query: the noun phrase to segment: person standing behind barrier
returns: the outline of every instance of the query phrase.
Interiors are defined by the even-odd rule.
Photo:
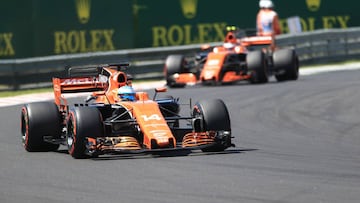
[[[277,12],[274,11],[274,5],[272,1],[270,0],[259,0],[259,5],[260,9],[257,15],[257,34],[260,35],[270,36],[271,35],[276,35],[281,34],[281,32],[279,20]]]

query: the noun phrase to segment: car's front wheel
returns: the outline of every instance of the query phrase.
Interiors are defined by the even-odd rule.
[[[252,51],[247,54],[247,59],[246,57],[248,70],[251,75],[250,82],[254,84],[257,83],[267,83],[268,81],[267,63],[265,55],[262,51],[258,50],[256,51]]]
[[[287,80],[297,80],[299,75],[299,61],[297,56],[294,50],[290,49],[279,49],[281,50],[276,50],[273,55],[273,61],[275,69],[279,72],[281,72],[280,74],[276,74],[275,77],[279,82]]]
[[[176,54],[177,55],[169,55],[166,59],[164,69],[164,73],[167,85],[170,87],[184,87],[185,85],[186,84],[182,84],[176,83],[174,76],[175,73],[179,74],[184,72],[186,63],[184,56]]]
[[[218,99],[213,100],[203,100],[196,103],[193,109],[193,117],[200,117],[202,122],[200,125],[200,131],[225,131],[230,133],[231,129],[230,118],[229,113],[225,104],[222,100]],[[212,152],[223,151],[227,148],[231,146],[231,139],[230,135],[222,138],[224,139],[215,140],[215,145],[208,147],[202,149],[202,151],[207,152]]]
[[[69,117],[67,125],[67,141],[68,151],[71,156],[77,159],[86,158],[89,156],[86,153],[86,137],[96,138],[97,137],[102,137],[104,133],[102,122],[102,118],[100,113],[97,108],[87,107],[75,107],[70,110]]]

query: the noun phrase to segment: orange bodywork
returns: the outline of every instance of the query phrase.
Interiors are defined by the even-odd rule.
[[[206,61],[200,73],[198,79],[194,73],[174,73],[173,78],[177,84],[194,84],[198,82],[215,81],[217,82],[228,83],[234,82],[242,80],[247,80],[251,79],[251,75],[246,73],[239,72],[233,71],[224,71],[223,76],[221,73],[223,66],[226,62],[226,57],[230,54],[247,54],[251,47],[260,47],[264,51],[262,52],[273,51],[276,49],[275,39],[273,35],[261,35],[246,37],[239,38],[235,38],[234,32],[230,31],[225,37],[223,46],[218,46],[213,48],[213,51],[208,53]]]
[[[246,37],[241,39],[241,42],[242,46],[247,46],[245,47],[256,45],[269,45],[273,43],[273,41],[274,41],[272,36],[253,36],[251,37]]]
[[[213,52],[212,52],[208,54],[208,58],[200,75],[200,80],[204,81],[208,80],[212,80],[219,81],[219,74],[222,68],[227,53],[226,51],[222,51],[217,53]]]
[[[161,113],[158,106],[157,102],[150,100],[139,100],[135,102],[122,102],[121,104],[125,107],[130,110],[133,116],[136,120],[144,136],[143,144],[150,149],[152,149],[151,140],[156,140],[158,147],[163,148],[171,146],[176,147],[176,141],[167,123]]]
[[[194,84],[198,82],[213,81],[220,81],[224,83],[229,83],[241,80],[245,80],[250,79],[251,75],[241,74],[234,71],[229,71],[225,72],[223,76],[220,79],[220,74],[223,68],[223,65],[228,54],[235,53],[246,53],[247,49],[243,46],[238,45],[231,49],[227,49],[221,46],[219,47],[215,47],[213,52],[210,52],[207,57],[206,63],[205,63],[198,79],[195,74],[191,73],[177,73],[173,75],[173,77],[177,84]]]
[[[234,82],[241,80],[246,80],[250,78],[250,75],[240,74],[234,71],[227,71],[220,77],[221,72],[227,56],[230,54],[236,54],[247,53],[246,47],[238,44],[230,49],[222,46],[215,47],[213,52],[210,52],[207,57],[207,59],[205,63],[198,79],[196,77],[194,73],[186,73],[174,74],[174,78],[178,84],[187,84],[196,83],[199,78],[200,82],[209,81],[220,81],[226,83]]]
[[[195,84],[197,82],[197,78],[196,78],[195,74],[191,73],[176,73],[178,74],[174,74],[173,76],[176,81],[177,84]]]
[[[112,143],[111,145],[104,145],[97,142],[97,139],[93,138],[87,138],[87,141],[89,145],[90,150],[110,151],[117,150],[115,149],[132,150],[141,150],[141,147],[137,140],[133,137],[129,136],[123,136],[119,137],[106,137],[106,141]]]
[[[270,35],[268,36],[255,36],[242,38],[241,41],[242,46],[248,47],[255,46],[265,46],[265,48],[269,48],[273,51],[274,51],[276,46],[274,36]]]
[[[230,83],[236,81],[243,80],[247,80],[251,78],[251,75],[247,74],[241,75],[242,74],[237,74],[237,73],[233,71],[228,71],[230,72],[226,72],[222,80],[222,82],[226,83]]]
[[[186,134],[183,139],[182,146],[183,147],[192,147],[204,145],[208,145],[214,143],[215,133],[214,131],[209,131],[209,132],[191,133]]]

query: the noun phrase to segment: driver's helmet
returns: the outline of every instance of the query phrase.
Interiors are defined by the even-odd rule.
[[[237,43],[237,39],[234,32],[232,31],[230,32],[228,32],[225,38],[224,42],[227,43],[231,43],[235,44]]]
[[[270,0],[260,0],[259,3],[259,7],[262,8],[273,8],[274,6],[273,2]]]
[[[135,101],[136,97],[135,96],[136,92],[134,90],[131,86],[123,86],[119,88],[117,93],[119,98],[123,101]]]

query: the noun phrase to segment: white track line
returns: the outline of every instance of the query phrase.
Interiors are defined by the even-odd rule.
[[[312,67],[300,69],[300,75],[309,75],[322,73],[327,72],[339,71],[352,70],[356,70],[360,69],[360,62],[355,62],[357,63],[347,63],[343,64],[329,65],[314,67]]]
[[[16,96],[12,97],[6,97],[0,98],[0,107],[11,106],[15,105],[28,103],[41,101],[54,100],[54,96],[53,93],[35,93],[37,94],[32,94]],[[301,68],[299,72],[301,77],[302,76],[317,74],[327,72],[337,71],[350,70],[356,70],[360,69],[360,62],[353,63],[349,63],[334,65],[330,65],[311,67]],[[132,83],[136,91],[140,91],[158,87],[161,87],[165,85],[165,81],[161,80],[163,81],[154,82]],[[88,93],[82,93],[80,94],[66,94],[66,98],[88,95]]]

